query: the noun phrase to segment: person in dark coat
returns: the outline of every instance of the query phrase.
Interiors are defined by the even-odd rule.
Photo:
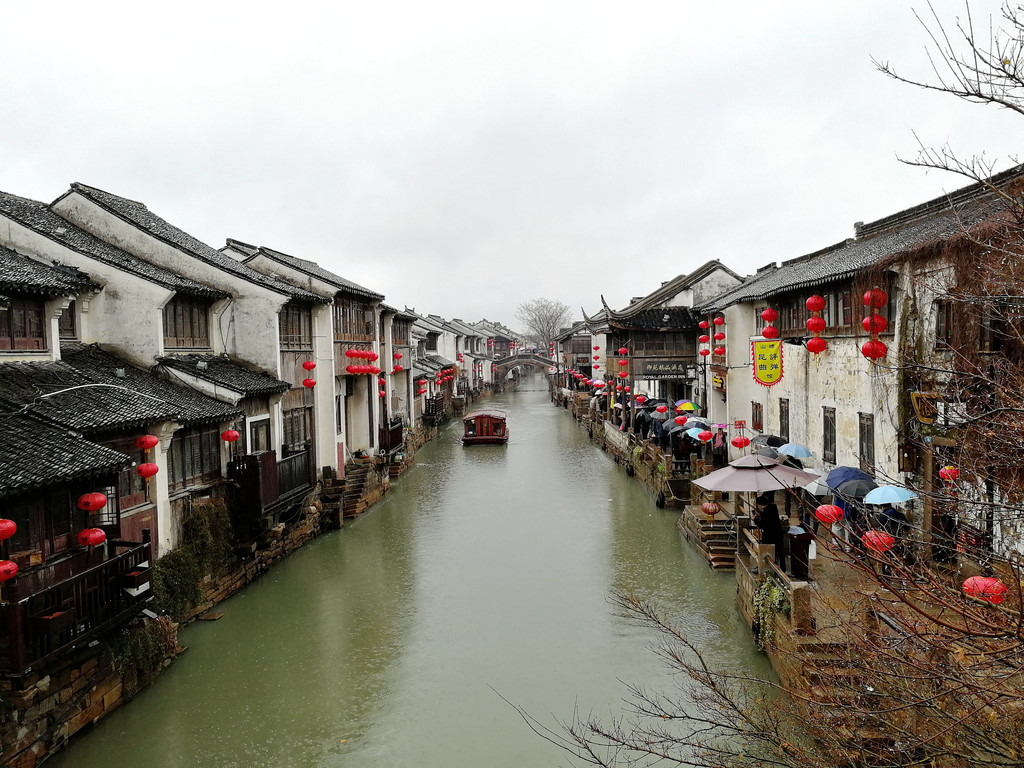
[[[785,529],[780,518],[779,510],[774,500],[774,492],[766,492],[757,497],[756,501],[757,513],[756,521],[761,534],[761,543],[766,544],[773,544],[775,548],[775,561],[784,572],[786,565],[784,546],[784,535]]]
[[[894,506],[890,505],[877,514],[877,522],[880,528],[894,537],[895,541],[893,552],[896,556],[905,561],[908,550],[907,545],[907,536],[909,525],[906,515]]]

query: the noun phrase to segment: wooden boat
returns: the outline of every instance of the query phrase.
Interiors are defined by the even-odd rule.
[[[506,424],[506,412],[499,410],[479,410],[466,414],[463,419],[464,433],[462,440],[464,445],[496,444],[505,444],[508,439],[508,432]]]

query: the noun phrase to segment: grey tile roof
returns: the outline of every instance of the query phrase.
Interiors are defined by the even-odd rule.
[[[56,484],[116,473],[131,464],[131,458],[117,451],[91,442],[65,427],[48,423],[26,414],[0,416],[0,431],[4,435],[0,445],[0,499]]]
[[[688,307],[664,307],[638,311],[626,316],[617,317],[609,321],[611,327],[640,330],[691,330],[697,328],[697,323]]]
[[[85,345],[75,342],[64,342],[61,347],[63,361],[94,381],[125,385],[140,393],[162,400],[171,406],[174,412],[173,420],[185,426],[227,421],[243,415],[242,409],[214,399],[184,385],[167,380],[161,376],[133,365],[92,345]],[[125,376],[119,377],[115,372],[122,368]]]
[[[15,293],[37,293],[49,296],[73,296],[80,292],[100,288],[87,275],[74,268],[54,263],[50,265],[44,264],[8,249],[0,246],[0,290]]]
[[[227,297],[227,293],[157,266],[113,246],[72,224],[55,213],[44,203],[0,192],[0,213],[54,242],[103,263],[180,293],[191,295],[220,298]]]
[[[71,184],[71,190],[90,200],[109,212],[157,238],[202,261],[254,284],[296,299],[319,303],[321,297],[299,288],[259,273],[227,255],[213,248],[154,214],[142,203],[118,196],[100,189],[76,182]]]
[[[14,362],[0,364],[0,400],[10,408],[27,405],[31,413],[84,433],[116,431],[172,419],[178,410],[170,403],[141,394],[133,386],[103,382],[82,373],[64,361],[46,362]]]
[[[272,260],[327,283],[342,292],[347,292],[376,301],[382,300],[384,296],[335,274],[329,271],[312,261],[293,256],[267,247],[260,247],[257,252]]]
[[[958,235],[968,228],[1004,215],[1006,209],[981,185],[971,185],[953,193],[859,227],[857,237],[782,263],[776,268],[763,269],[736,288],[721,295],[700,309],[706,312],[717,311],[736,303],[763,299],[814,285],[821,285],[850,278],[858,272],[888,257],[904,253]],[[1021,169],[1012,169],[1011,173],[1019,175]]]
[[[257,370],[223,356],[195,354],[160,357],[158,361],[161,366],[174,369],[241,393],[247,396],[284,393],[292,387],[289,383],[278,379],[263,371]]]

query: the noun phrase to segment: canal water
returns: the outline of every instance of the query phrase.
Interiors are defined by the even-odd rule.
[[[734,608],[735,583],[731,574],[713,573],[686,545],[675,526],[679,513],[662,509],[605,454],[592,445],[569,413],[551,404],[543,379],[536,378],[492,401],[509,410],[509,445],[461,447],[459,423],[451,425],[420,452],[415,467],[395,482],[385,500],[358,519],[308,545],[219,607],[224,618],[185,627],[179,640],[189,649],[149,688],[46,763],[49,768],[192,768],[515,768],[565,765],[565,755],[529,730],[507,699],[547,724],[590,712],[609,718],[623,712],[624,682],[666,687],[671,683],[661,660],[651,652],[654,634],[617,616],[609,596],[626,589],[661,604],[673,619],[700,639],[711,658],[733,668],[768,674]]]

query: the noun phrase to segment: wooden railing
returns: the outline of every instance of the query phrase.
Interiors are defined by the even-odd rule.
[[[0,607],[0,674],[21,675],[46,662],[83,646],[97,637],[123,624],[138,614],[151,599],[150,580],[151,548],[147,529],[142,543],[117,541],[107,542],[106,551],[117,553],[104,555],[102,548],[87,552],[80,571],[51,584],[45,584],[46,571],[24,577],[9,584]]]
[[[232,483],[230,498],[231,519],[236,538],[245,541],[263,532],[266,525],[265,516],[285,507],[313,485],[311,455],[309,451],[304,451],[278,461],[273,450],[264,452],[239,456],[228,464],[228,476]]]
[[[312,484],[311,457],[309,450],[288,457],[277,462],[277,469],[279,498],[288,496],[293,491],[310,488]]]

